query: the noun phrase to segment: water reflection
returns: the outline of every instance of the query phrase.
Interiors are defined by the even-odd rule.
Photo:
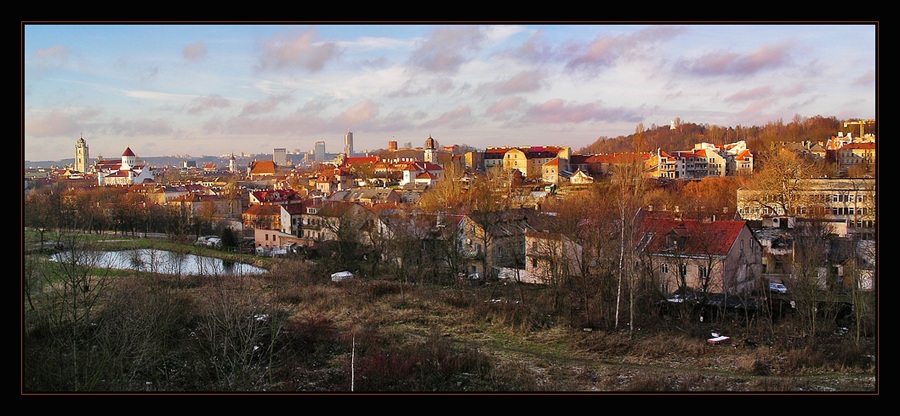
[[[248,275],[266,273],[266,269],[247,264],[205,256],[154,249],[137,249],[118,251],[91,251],[79,253],[79,263],[96,267],[107,267],[117,269],[125,269],[165,274],[182,275]],[[51,260],[58,261],[71,259],[72,252],[62,252],[54,255]]]

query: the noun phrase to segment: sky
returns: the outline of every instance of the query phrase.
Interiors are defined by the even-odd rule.
[[[797,116],[876,119],[878,25],[874,22],[743,24],[682,23],[616,24],[607,23],[573,24],[382,24],[356,23],[238,24],[22,22],[22,139],[24,161],[60,160],[74,157],[76,140],[85,138],[91,157],[116,158],[130,147],[138,157],[272,154],[274,148],[303,153],[325,140],[327,153],[340,153],[346,132],[352,132],[355,153],[385,149],[389,140],[420,147],[431,136],[439,145],[498,146],[541,145],[569,146],[576,151],[602,138],[633,134],[638,127],[667,126],[673,121],[729,127],[789,123]]]

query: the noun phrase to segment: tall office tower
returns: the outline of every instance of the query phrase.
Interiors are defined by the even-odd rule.
[[[315,162],[319,163],[323,163],[325,160],[326,149],[325,148],[325,141],[318,141],[315,143],[314,158]]]
[[[275,148],[273,154],[273,160],[276,165],[281,166],[287,166],[286,149],[284,148]]]
[[[347,157],[351,157],[353,154],[353,133],[348,131],[344,138],[344,153],[345,153]]]
[[[76,143],[75,154],[75,170],[79,172],[85,173],[88,166],[89,154],[89,148],[82,136]]]

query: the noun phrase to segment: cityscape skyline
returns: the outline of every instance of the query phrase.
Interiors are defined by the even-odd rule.
[[[387,148],[389,140],[421,146],[429,136],[441,143],[473,146],[560,145],[578,149],[601,138],[633,134],[636,126],[666,125],[677,118],[685,122],[724,126],[757,125],[800,117],[876,118],[877,26],[873,23],[840,24],[549,24],[545,25],[491,24],[391,24],[233,24],[23,24],[23,158],[28,161],[59,160],[74,158],[76,141],[82,136],[90,146],[91,155],[114,156],[130,146],[145,157],[180,155],[204,156],[231,153],[270,153],[276,148],[310,151],[322,140],[331,149],[339,150],[350,131],[355,153]]]

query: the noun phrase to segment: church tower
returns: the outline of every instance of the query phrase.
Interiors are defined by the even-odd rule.
[[[229,172],[234,173],[236,172],[236,160],[234,154],[232,153],[230,158],[229,161]]]
[[[136,156],[130,148],[129,146],[122,155],[121,160],[121,165],[120,170],[131,170],[135,163]]]
[[[435,140],[429,135],[428,139],[426,139],[424,149],[424,161],[430,163],[436,163],[436,157]]]
[[[87,172],[89,156],[89,148],[82,136],[76,143],[75,152],[75,170],[82,173],[86,173]]]

